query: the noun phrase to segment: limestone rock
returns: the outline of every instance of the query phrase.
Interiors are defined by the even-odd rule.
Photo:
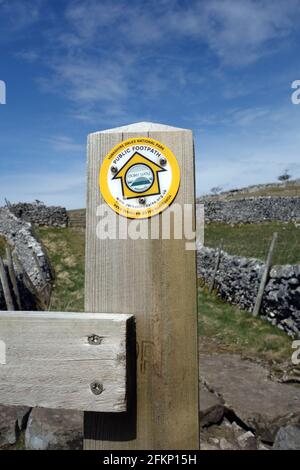
[[[79,450],[82,448],[83,436],[83,413],[74,411],[56,410],[51,410],[39,408],[32,409],[29,419],[25,435],[25,445],[27,450]]]
[[[294,336],[300,336],[300,266],[285,265],[287,266],[274,266],[271,271],[269,280],[265,288],[261,310],[261,315],[287,333]],[[261,261],[254,259],[230,255],[222,250],[219,267],[215,279],[215,287],[219,296],[228,302],[237,305],[243,309],[251,312],[254,306],[262,274],[265,268],[265,264]],[[217,255],[217,250],[201,246],[197,246],[197,267],[198,277],[202,278],[208,285],[210,283],[215,267]]]
[[[200,387],[200,426],[203,427],[211,424],[215,424],[219,422],[222,418],[224,413],[224,407],[222,402],[220,398],[215,395],[207,390],[202,384]]]
[[[68,217],[66,209],[64,207],[56,206],[47,206],[40,201],[36,201],[33,203],[23,203],[11,204],[10,207],[11,212],[17,217],[23,220],[39,226],[45,226],[66,227],[68,224]]]
[[[15,444],[16,442],[19,431],[23,430],[26,423],[26,419],[31,408],[23,407],[9,407],[0,405],[0,447]]]
[[[280,428],[276,436],[275,441],[273,447],[274,450],[300,450],[300,427],[293,426],[289,426],[284,427]]]
[[[255,223],[260,223],[268,221],[295,222],[300,220],[300,197],[282,197],[271,196],[267,197],[251,197],[227,200],[215,199],[208,197],[201,198],[196,201],[205,205],[205,218],[206,222],[221,222],[234,225],[236,224]]]
[[[200,376],[208,385],[210,389],[221,395],[224,400],[226,408],[234,413],[248,428],[253,430],[258,437],[267,442],[273,443],[278,430],[282,427],[289,425],[300,426],[300,389],[294,386],[275,382],[270,379],[268,370],[260,365],[244,359],[237,355],[223,354],[214,354],[208,355],[200,354]]]

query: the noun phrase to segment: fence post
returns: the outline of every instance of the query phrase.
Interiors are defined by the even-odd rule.
[[[275,245],[278,237],[278,233],[274,232],[270,246],[264,272],[263,272],[255,304],[253,311],[253,316],[257,316],[259,314],[262,302],[264,292],[268,278],[271,266]]]
[[[217,250],[217,254],[215,266],[212,276],[212,278],[209,287],[209,293],[211,293],[213,291],[215,283],[216,276],[218,271],[221,259],[221,253],[223,245],[223,239],[222,239],[219,246]]]
[[[179,165],[181,177],[180,187],[174,201],[183,209],[184,205],[191,205],[194,214],[195,201],[193,136],[191,131],[158,124],[140,123],[91,134],[88,140],[88,189],[87,208],[85,309],[90,312],[129,313],[136,316],[137,354],[137,397],[131,397],[128,412],[119,414],[109,413],[85,413],[84,449],[126,450],[139,449],[199,449],[198,395],[197,312],[196,287],[196,259],[194,250],[186,250],[186,238],[178,239],[171,229],[171,239],[164,239],[160,228],[158,239],[125,239],[117,234],[116,239],[99,239],[95,233],[100,219],[97,215],[97,207],[105,203],[98,186],[99,172],[106,155],[118,144],[129,138],[139,138],[154,139],[171,150],[175,156]],[[149,220],[162,221],[162,213],[151,218],[139,220],[139,232],[149,234]],[[108,215],[115,215],[114,211],[105,204]],[[125,219],[122,215],[116,215],[118,224]],[[171,205],[163,212],[164,216],[173,209]],[[195,231],[195,218],[193,214],[193,228]]]

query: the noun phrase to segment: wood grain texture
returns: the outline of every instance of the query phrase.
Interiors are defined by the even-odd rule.
[[[127,409],[126,400],[127,391],[126,360],[127,332],[133,320],[131,315],[118,315],[75,313],[13,312],[0,312],[0,342],[6,345],[6,363],[0,366],[0,403],[4,405],[21,405],[60,409],[68,409],[113,412],[123,412]],[[103,384],[103,392],[99,395],[93,395],[90,386],[94,381]],[[97,335],[102,338],[100,345],[90,345],[88,339],[91,335]]]
[[[160,141],[171,149],[177,158],[181,172],[181,186],[174,202],[181,205],[195,203],[193,136],[191,131],[149,123],[139,123],[124,128],[91,134],[88,140],[88,188],[87,211],[86,266],[86,290],[85,309],[92,312],[105,311],[114,313],[120,310],[134,314],[136,318],[137,338],[137,402],[130,404],[128,412],[117,416],[89,413],[85,413],[85,449],[197,449],[199,445],[198,424],[198,370],[197,345],[196,263],[195,252],[185,250],[186,239],[178,240],[172,235],[171,240],[158,239],[154,240],[99,240],[96,235],[96,226],[99,220],[96,214],[97,206],[104,203],[98,187],[98,177],[101,164],[105,156],[113,146],[130,137],[150,137]],[[149,227],[149,219],[140,221],[141,227]],[[107,206],[108,214],[112,210]],[[162,219],[161,213],[157,218]]]

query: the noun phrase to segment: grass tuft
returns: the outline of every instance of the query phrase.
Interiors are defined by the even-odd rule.
[[[274,362],[279,362],[290,359],[292,352],[292,339],[283,332],[263,319],[259,317],[254,318],[251,314],[227,303],[214,295],[209,294],[206,289],[199,288],[198,296],[199,312],[199,324],[200,346],[201,348],[201,339],[209,339],[213,341],[205,342],[201,349],[204,353],[207,345],[219,351],[224,350],[229,352],[238,353],[248,357],[258,357],[267,361]]]
[[[48,228],[45,227],[36,229],[36,233],[46,249],[55,274],[55,281],[49,309],[56,311],[72,311],[77,312],[84,311],[84,271],[85,249],[85,231],[83,230],[68,228]]]

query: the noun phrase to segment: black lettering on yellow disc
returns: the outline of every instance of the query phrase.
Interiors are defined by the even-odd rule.
[[[99,180],[100,190],[105,201],[116,213],[130,218],[141,219],[151,217],[161,212],[169,206],[176,196],[180,183],[180,169],[176,158],[170,149],[160,142],[150,138],[140,137],[125,140],[112,148],[105,158],[100,170]]]

